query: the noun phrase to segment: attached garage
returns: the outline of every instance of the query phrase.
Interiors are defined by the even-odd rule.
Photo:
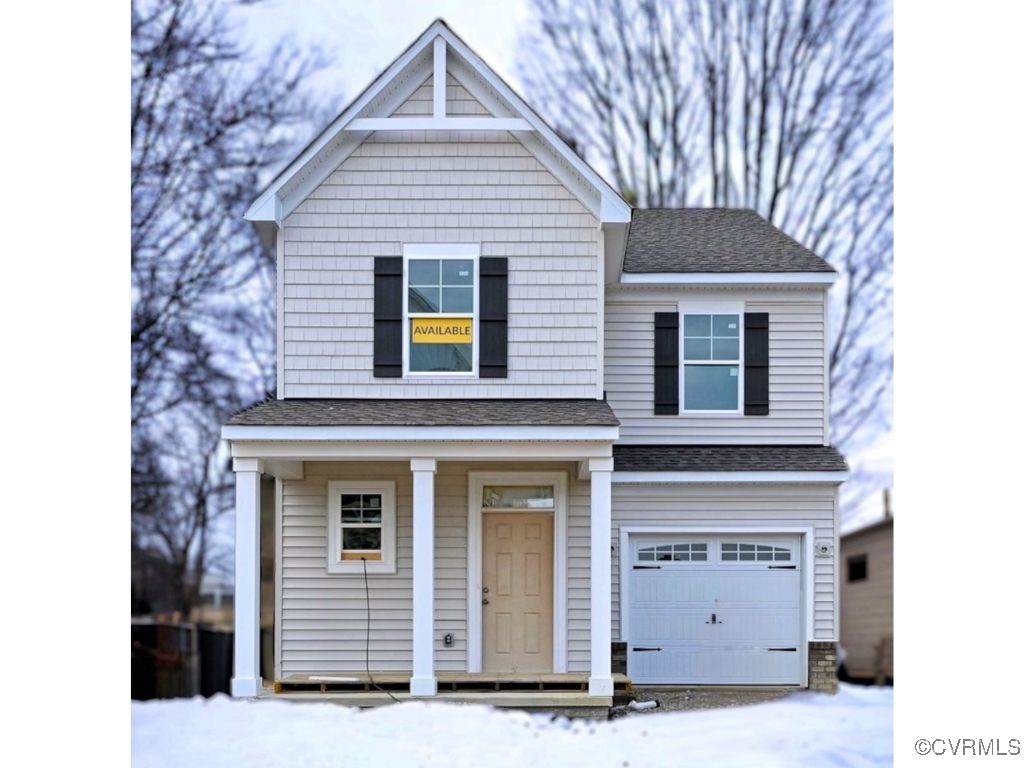
[[[701,534],[636,533],[626,537],[622,560],[622,618],[629,676],[635,684],[799,685],[805,682],[805,644],[803,536],[791,534]]]

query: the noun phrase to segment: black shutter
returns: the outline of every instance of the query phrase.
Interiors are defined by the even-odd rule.
[[[481,378],[507,378],[508,314],[508,259],[504,257],[481,257],[479,263],[480,282],[479,335],[479,374]]]
[[[655,330],[654,361],[655,370],[654,397],[654,414],[679,414],[679,314],[675,312],[658,312],[654,314]]]
[[[402,257],[376,257],[374,261],[374,377],[389,378],[402,377],[402,319],[403,261]]]
[[[769,313],[745,313],[744,318],[744,415],[769,415]]]

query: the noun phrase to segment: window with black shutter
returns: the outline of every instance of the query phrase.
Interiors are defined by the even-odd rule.
[[[675,312],[657,312],[654,316],[654,412],[658,415],[670,415],[679,413],[679,314]]]
[[[769,313],[745,313],[744,318],[744,415],[769,415]]]
[[[508,378],[507,356],[508,336],[508,259],[504,257],[480,257],[480,302],[479,315],[480,341],[479,362],[481,378]]]
[[[374,376],[381,378],[402,377],[402,323],[403,261],[402,257],[375,257],[374,265]]]

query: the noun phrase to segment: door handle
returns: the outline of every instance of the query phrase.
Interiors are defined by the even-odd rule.
[[[482,604],[484,605],[488,605],[489,604],[489,600],[487,598],[483,598],[482,600]]]
[[[725,622],[719,621],[717,619],[716,613],[712,613],[710,620],[705,622],[707,624],[721,624]]]

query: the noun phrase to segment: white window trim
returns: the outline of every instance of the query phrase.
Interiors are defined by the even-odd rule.
[[[506,512],[510,510],[484,510],[482,502],[483,486],[488,485],[554,485],[555,510],[522,509],[521,512],[552,512],[554,517],[553,564],[553,653],[552,658],[553,672],[566,672],[568,664],[567,637],[568,620],[567,615],[567,543],[568,529],[567,474],[563,472],[480,472],[470,471],[468,479],[468,507],[467,596],[467,667],[469,672],[481,672],[483,655],[482,597],[482,548],[483,514],[490,512]]]
[[[328,535],[327,572],[333,574],[363,574],[364,560],[341,560],[342,527],[340,512],[340,496],[344,493],[380,494],[382,514],[381,531],[381,560],[365,560],[366,572],[370,574],[396,574],[396,488],[394,480],[359,480],[355,481],[329,481],[327,485],[327,513]]]
[[[679,301],[678,305],[679,321],[679,416],[690,416],[735,417],[744,415],[744,355],[745,335],[743,326],[744,320],[745,305],[744,301],[724,302]],[[685,401],[685,378],[686,362],[684,352],[685,330],[685,316],[700,314],[736,314],[739,318],[739,346],[737,394],[737,408],[733,410],[701,410],[687,409]],[[719,361],[708,361],[709,364]],[[727,366],[732,363],[722,363]]]
[[[479,378],[479,269],[480,245],[461,243],[455,244],[429,243],[427,244],[406,244],[403,248],[402,338],[402,352],[403,378],[414,379],[425,378],[429,379],[444,378]],[[409,336],[410,316],[408,305],[409,275],[409,261],[414,260],[441,259],[448,258],[468,259],[473,261],[473,313],[416,313],[416,316],[427,316],[436,318],[463,317],[470,315],[472,319],[472,369],[466,372],[446,371],[410,371],[410,340]]]

